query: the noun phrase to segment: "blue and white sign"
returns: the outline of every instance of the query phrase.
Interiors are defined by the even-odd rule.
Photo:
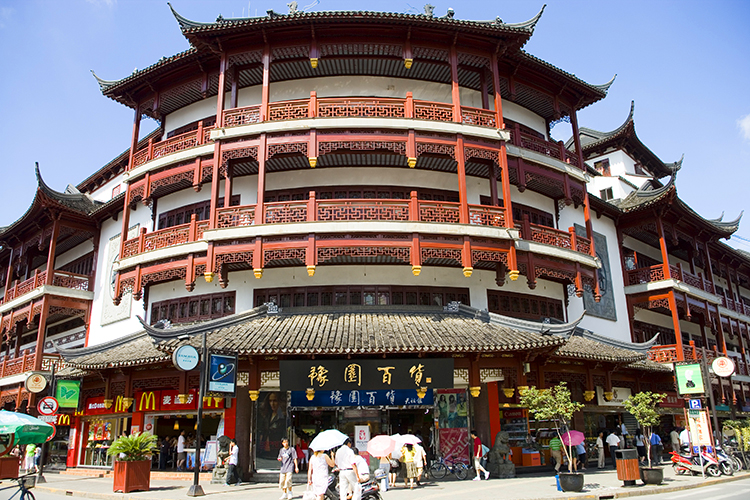
[[[372,406],[392,406],[421,405],[432,406],[434,402],[433,390],[427,390],[424,398],[419,398],[416,390],[405,389],[403,390],[340,390],[330,391],[316,390],[312,401],[308,400],[305,391],[291,391],[291,406],[298,407],[329,407]]]
[[[182,345],[173,352],[172,358],[174,366],[182,371],[190,371],[197,368],[200,360],[199,354],[196,348],[190,345]]]
[[[237,356],[230,356],[215,354],[209,354],[208,370],[206,375],[207,379],[207,388],[209,393],[221,393],[225,395],[234,395],[237,376]]]
[[[689,402],[689,408],[691,409],[698,410],[702,409],[701,399],[690,399]]]

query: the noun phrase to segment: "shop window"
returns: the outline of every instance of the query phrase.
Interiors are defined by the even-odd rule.
[[[166,319],[174,323],[184,323],[217,318],[235,313],[235,292],[220,293],[158,302],[153,303],[151,307],[151,324],[155,324],[158,320]]]
[[[409,305],[443,306],[453,301],[457,301],[470,306],[468,289],[458,288],[418,287],[405,287],[384,285],[370,286],[365,287],[357,286],[315,287],[291,289],[276,289],[254,290],[254,303],[256,307],[268,302],[278,304],[281,308],[288,307],[342,306]]]
[[[158,216],[158,230],[164,229],[178,225],[189,223],[194,213],[197,221],[206,220],[210,217],[210,200],[183,206],[176,209],[164,212]],[[235,206],[240,205],[240,195],[232,195],[230,202],[230,206]],[[219,198],[217,206],[222,207],[224,203],[224,198]]]
[[[614,198],[613,194],[613,190],[611,187],[606,189],[600,190],[600,198],[605,201],[611,200]]]
[[[599,173],[604,176],[611,176],[609,159],[604,159],[599,161],[594,162],[594,169]]]
[[[488,291],[488,308],[490,312],[508,316],[534,320],[539,320],[545,318],[553,318],[564,321],[564,314],[562,302],[553,298],[541,297],[530,295],[493,291]]]

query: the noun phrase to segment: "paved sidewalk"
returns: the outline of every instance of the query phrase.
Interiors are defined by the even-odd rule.
[[[584,491],[580,493],[565,493],[556,491],[555,477],[551,473],[533,474],[511,479],[493,479],[481,481],[447,479],[429,482],[414,490],[409,490],[400,485],[383,494],[384,500],[431,499],[450,499],[469,496],[473,500],[487,500],[500,498],[504,500],[563,499],[585,500],[590,499],[605,499],[676,491],[750,477],[750,473],[744,471],[734,476],[712,479],[688,476],[676,476],[671,467],[665,467],[665,482],[659,486],[642,486],[638,480],[638,486],[626,488],[618,481],[614,470],[587,470]],[[184,500],[190,483],[183,481],[151,481],[151,491],[125,494],[112,492],[112,478],[100,478],[74,477],[55,474],[46,474],[47,483],[36,486],[38,491],[64,496],[111,500]],[[207,483],[202,483],[206,496],[218,500],[245,500],[250,496],[255,500],[277,500],[281,492],[274,483],[252,483],[231,487]],[[306,485],[294,483],[294,498],[300,499]]]

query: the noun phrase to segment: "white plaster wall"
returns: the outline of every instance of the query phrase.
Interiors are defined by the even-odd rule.
[[[191,104],[166,115],[164,122],[164,133],[162,140],[166,139],[168,133],[183,126],[211,116],[216,116],[217,97],[212,97]]]
[[[624,234],[623,239],[623,247],[630,249],[654,259],[661,264],[662,261],[662,257],[660,249],[651,246],[641,241]]]
[[[592,176],[587,186],[587,191],[591,194],[603,199],[601,191],[612,187],[613,199],[621,199],[626,197],[634,189],[629,184],[625,182],[618,176],[612,176],[608,177],[602,176]]]
[[[317,187],[343,185],[373,185],[417,187],[458,191],[458,179],[456,174],[413,169],[378,167],[359,167],[349,168],[334,167],[328,168],[269,173],[266,178],[266,191],[309,187],[313,189]]]
[[[91,193],[90,194],[93,199],[97,201],[104,202],[108,202],[113,198],[112,194],[112,190],[117,186],[122,184],[122,173],[109,181]],[[124,191],[124,186],[122,186],[120,191]]]
[[[549,141],[549,137],[546,128],[546,123],[544,119],[531,111],[515,103],[502,99],[503,117],[509,119],[527,126],[543,134]]]
[[[604,216],[600,218],[592,217],[591,222],[593,231],[601,234],[606,237],[609,261],[611,292],[614,298],[616,321],[589,315],[585,316],[580,326],[601,335],[629,342],[631,338],[624,284],[620,252],[614,220]],[[574,295],[570,299],[568,313],[570,318],[578,318],[584,309],[583,298],[579,298]],[[567,207],[562,211],[561,220],[561,227],[563,227],[563,216],[571,207]],[[576,221],[579,225],[586,226],[581,215],[581,221]]]
[[[560,230],[566,231],[575,224],[578,224],[585,227],[585,219],[582,205],[577,208],[572,204],[569,206],[564,206],[560,211],[560,217],[558,222],[558,226]],[[600,218],[599,222],[607,229],[607,225]],[[592,218],[592,224],[595,217],[593,210],[591,214]]]
[[[513,203],[517,203],[542,210],[552,215],[554,221],[555,219],[555,201],[548,197],[528,189],[521,193],[515,185],[510,186],[512,204]],[[498,185],[499,190],[501,189],[501,185],[499,182]]]
[[[671,315],[664,314],[646,309],[636,309],[634,320],[670,330],[674,330]],[[683,333],[688,333],[695,338],[701,338],[702,336],[699,324],[682,320],[680,322],[680,328]],[[706,332],[709,339],[716,339],[711,332],[710,328],[706,328]],[[662,343],[666,341],[660,337],[656,343]]]
[[[99,249],[97,263],[96,287],[95,287],[90,320],[88,345],[95,345],[139,331],[141,327],[136,317],[144,314],[142,301],[133,300],[129,318],[106,325],[101,325],[103,302],[112,300],[111,281],[108,252],[110,238],[119,235],[122,229],[122,219],[114,220],[110,218],[102,222],[100,232]],[[141,205],[135,212],[131,211],[129,223],[131,228],[139,224],[150,228],[151,220],[150,208]]]
[[[93,251],[94,248],[93,239],[89,239],[66,252],[56,257],[55,262],[55,269],[59,269],[63,266]]]

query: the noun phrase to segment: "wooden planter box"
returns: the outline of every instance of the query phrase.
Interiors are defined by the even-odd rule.
[[[7,456],[5,457],[0,457],[0,479],[6,479],[17,478],[19,474],[20,461],[21,461],[20,457]]]
[[[113,492],[121,491],[127,493],[134,491],[148,491],[150,488],[150,477],[151,461],[149,460],[131,462],[125,461],[114,461],[114,475]]]

